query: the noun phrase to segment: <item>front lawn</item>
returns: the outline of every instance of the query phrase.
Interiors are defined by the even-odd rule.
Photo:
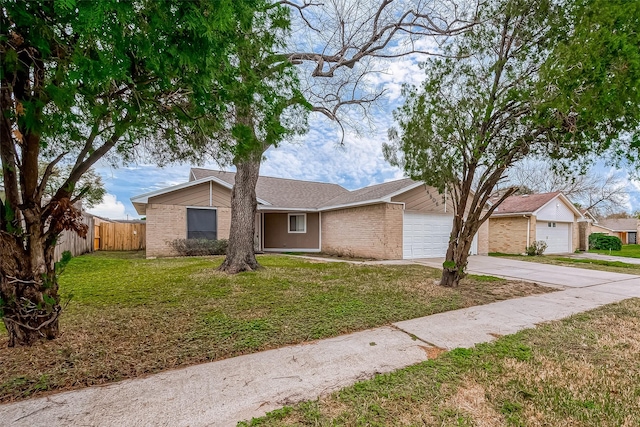
[[[169,369],[347,333],[431,314],[551,290],[532,284],[512,282],[485,276],[467,278],[458,289],[445,289],[436,284],[440,271],[417,265],[379,266],[330,263],[284,256],[263,256],[258,259],[266,268],[260,271],[231,276],[215,271],[222,258],[181,258],[146,260],[141,254],[98,252],[73,259],[60,279],[62,300],[72,298],[61,319],[61,336],[53,341],[40,343],[30,348],[7,348],[6,331],[0,327],[0,403],[20,399],[48,391],[76,388],[111,382]]]
[[[607,255],[636,258],[640,258],[640,244],[632,244],[630,245],[622,245],[622,249],[619,251],[599,250],[589,250],[589,252]]]
[[[565,320],[546,324],[469,349],[458,349],[441,355],[436,359],[359,383],[324,398],[275,411],[264,418],[239,425],[246,426],[544,426],[640,426],[640,299],[633,299],[574,316]]]

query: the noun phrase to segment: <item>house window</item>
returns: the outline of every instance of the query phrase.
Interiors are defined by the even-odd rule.
[[[288,214],[288,233],[306,233],[306,214]]]
[[[548,227],[551,227],[555,228],[556,227],[556,223],[554,222],[548,222]]]
[[[214,209],[187,208],[187,239],[202,239],[217,240],[217,211]]]

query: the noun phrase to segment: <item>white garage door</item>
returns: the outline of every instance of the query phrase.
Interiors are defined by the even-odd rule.
[[[544,253],[546,254],[563,253],[572,252],[570,245],[571,239],[571,232],[570,223],[552,222],[544,222],[538,221],[536,225],[536,240],[544,240],[547,244],[547,248]]]
[[[403,259],[445,257],[448,246],[453,218],[452,216],[415,213],[409,212],[404,212],[403,233]],[[474,238],[472,246],[472,254],[477,253],[477,238]]]

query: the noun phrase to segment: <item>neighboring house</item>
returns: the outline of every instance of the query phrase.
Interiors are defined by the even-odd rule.
[[[640,233],[640,219],[634,218],[625,218],[621,219],[605,219],[600,221],[596,224],[592,224],[591,233],[603,233],[620,238],[622,244],[638,244],[638,236]]]
[[[379,259],[404,259],[428,257],[444,257],[448,245],[453,218],[452,202],[435,189],[409,179],[403,179],[350,191],[336,184],[295,180],[260,176],[257,183],[258,213],[256,217],[256,249],[267,252],[320,252]],[[147,230],[147,257],[174,255],[168,242],[177,239],[201,237],[216,239],[228,238],[231,218],[231,191],[236,173],[194,168],[190,172],[190,182],[137,196],[130,199],[138,213],[146,216]],[[472,253],[488,253],[488,231],[485,225],[474,239]]]
[[[496,252],[518,254],[524,253],[527,247],[540,240],[545,241],[547,245],[546,254],[574,252],[579,246],[578,220],[582,218],[581,214],[569,200],[560,192],[512,196],[507,198],[494,212],[489,220],[489,252]]]

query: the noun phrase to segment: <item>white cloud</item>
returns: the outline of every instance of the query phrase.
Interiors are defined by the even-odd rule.
[[[384,158],[382,152],[382,143],[386,141],[386,129],[389,121],[380,116],[377,121],[379,131],[366,136],[359,136],[352,133],[346,133],[342,147],[340,143],[341,137],[333,127],[322,123],[318,120],[313,120],[310,132],[306,136],[303,143],[286,143],[275,149],[270,149],[266,154],[267,160],[262,164],[261,175],[336,183],[350,189],[354,189],[373,184],[401,178],[403,173],[398,169],[389,165]]]
[[[90,213],[99,216],[111,219],[127,219],[125,206],[122,202],[118,201],[116,196],[112,194],[107,193],[104,197],[102,202],[92,208],[87,210]]]

